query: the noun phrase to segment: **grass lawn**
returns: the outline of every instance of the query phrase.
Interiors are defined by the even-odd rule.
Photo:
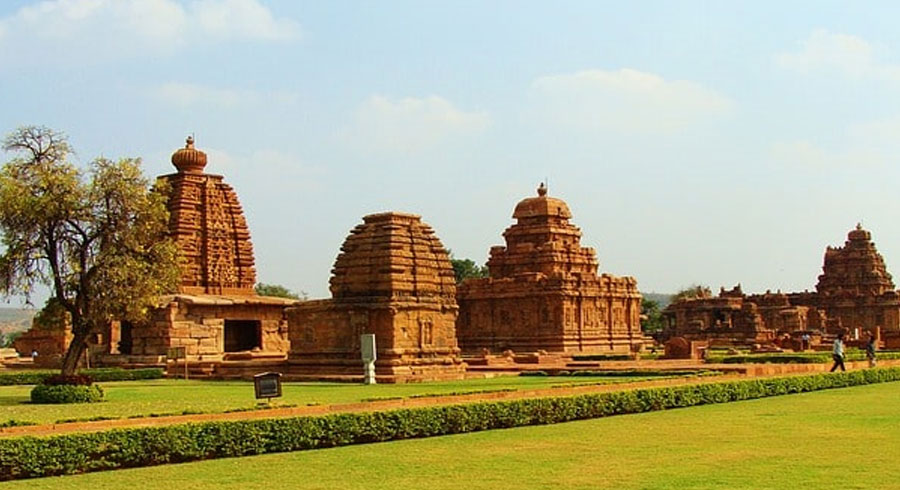
[[[888,383],[747,401],[560,424],[320,450],[211,461],[5,483],[6,488],[38,489],[193,488],[218,489],[396,489],[401,488],[458,489],[729,488],[900,488],[900,383]]]
[[[64,420],[98,417],[119,418],[165,414],[220,412],[256,407],[252,382],[240,381],[166,380],[111,382],[98,383],[106,389],[106,401],[101,403],[64,405],[30,405],[30,385],[0,387],[0,423],[11,419],[39,423],[52,423]],[[505,376],[489,379],[407,384],[386,384],[371,386],[341,383],[283,383],[283,398],[274,400],[272,405],[296,405],[349,403],[375,399],[397,398],[435,394],[550,388],[554,386],[625,382],[646,379],[648,377],[596,377],[590,376],[568,377],[525,377]]]

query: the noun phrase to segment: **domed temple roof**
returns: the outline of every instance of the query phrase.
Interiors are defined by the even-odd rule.
[[[521,219],[537,217],[551,216],[569,219],[572,215],[567,204],[561,200],[547,196],[547,189],[543,182],[537,189],[538,197],[532,197],[524,199],[517,204],[512,217],[516,219]]]
[[[455,277],[448,253],[430,226],[422,222],[419,215],[405,213],[387,212],[365,216],[362,223],[354,228],[343,244],[334,265],[330,286],[333,297],[337,299],[362,297],[387,299],[408,298],[420,300],[427,298],[455,303]]]
[[[517,222],[505,230],[503,234],[507,246],[493,247],[487,265],[493,278],[508,277],[523,273],[539,273],[549,276],[573,273],[595,276],[599,267],[594,249],[580,246],[581,231],[568,220],[573,216],[567,204],[559,199],[548,197],[546,186],[542,183],[537,190],[539,196],[527,198],[519,202],[513,215]]]
[[[188,136],[186,140],[186,144],[184,148],[180,148],[172,154],[171,161],[178,171],[184,173],[202,173],[207,163],[207,155],[202,151],[195,149],[193,136]]]

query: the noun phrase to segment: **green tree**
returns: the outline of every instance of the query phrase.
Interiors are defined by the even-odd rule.
[[[302,291],[298,294],[281,285],[273,284],[258,283],[255,287],[255,290],[258,295],[303,300],[307,300],[307,294]]]
[[[102,158],[95,159],[85,173],[68,161],[71,148],[64,134],[42,127],[22,127],[10,134],[3,142],[3,149],[17,155],[0,169],[0,232],[4,249],[0,258],[0,290],[6,295],[21,295],[28,299],[37,283],[48,285],[54,299],[70,316],[73,338],[63,359],[62,374],[73,374],[91,336],[116,319],[135,322],[144,319],[158,296],[175,291],[179,272],[175,243],[168,237],[165,189],[152,190],[142,173],[139,159],[109,160]]]
[[[472,259],[460,259],[451,256],[450,260],[455,273],[456,283],[458,284],[462,283],[465,279],[474,278],[485,278],[489,276],[489,271],[486,265],[479,267]]]
[[[672,303],[687,299],[708,298],[712,297],[711,289],[707,285],[692,284],[692,285],[681,289],[672,296]]]
[[[663,329],[664,323],[662,313],[659,307],[659,302],[645,297],[642,298],[641,311],[641,321],[642,331],[649,334],[655,333],[660,331]]]

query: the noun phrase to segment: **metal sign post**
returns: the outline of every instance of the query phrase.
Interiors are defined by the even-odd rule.
[[[364,365],[364,384],[369,385],[376,384],[375,369],[376,353],[375,334],[363,334],[361,337],[361,355]]]
[[[255,395],[256,399],[265,398],[267,399],[267,403],[268,405],[273,397],[282,397],[281,377],[281,373],[273,372],[267,372],[254,375],[254,381]]]
[[[177,360],[180,358],[184,360],[184,379],[188,381],[188,362],[186,356],[186,348],[183,346],[178,346],[174,347],[170,347],[167,352],[167,358],[175,360],[175,366],[177,369]]]

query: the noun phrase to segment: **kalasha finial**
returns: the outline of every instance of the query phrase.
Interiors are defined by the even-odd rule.
[[[203,170],[207,163],[207,155],[203,152],[195,148],[193,135],[189,135],[186,139],[186,143],[184,148],[179,149],[172,155],[171,160],[174,166],[182,173],[203,173]]]
[[[541,182],[537,190],[537,192],[538,196],[542,197],[546,195],[548,190],[544,183],[542,182]]]
[[[857,231],[858,230],[862,230],[863,229],[861,223],[862,222],[858,222],[856,226]]]

